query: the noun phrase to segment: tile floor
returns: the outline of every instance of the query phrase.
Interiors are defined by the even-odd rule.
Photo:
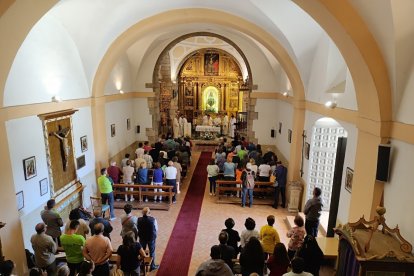
[[[209,184],[206,179],[207,183],[201,213],[199,220],[195,243],[188,275],[194,275],[197,268],[203,261],[209,259],[210,247],[215,244],[218,244],[218,233],[225,227],[224,222],[229,216],[234,219],[236,224],[234,229],[240,232],[244,229],[244,222],[247,217],[251,217],[256,221],[257,229],[266,224],[266,217],[271,214],[276,216],[276,221],[275,226],[279,233],[282,242],[287,244],[288,240],[286,236],[287,228],[286,224],[284,220],[288,214],[287,209],[274,209],[270,206],[262,205],[255,205],[251,208],[243,208],[237,204],[217,204],[214,196],[209,196]],[[196,163],[200,155],[196,148],[192,155],[192,164],[188,173],[181,186],[181,192],[177,198],[177,204],[172,205],[169,211],[152,211],[152,215],[157,218],[159,226],[159,234],[157,239],[156,254],[156,264],[160,263],[176,220],[179,213]],[[119,218],[111,222],[114,228],[111,235],[113,247],[116,250],[122,241],[119,235],[121,227]],[[331,268],[324,268],[320,275],[334,275]],[[116,214],[118,218],[124,211],[120,209],[116,209]],[[156,275],[156,271],[150,273],[150,275]],[[140,216],[140,211],[135,211]]]

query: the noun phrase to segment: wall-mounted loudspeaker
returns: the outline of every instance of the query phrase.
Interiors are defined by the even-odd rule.
[[[377,168],[376,175],[376,180],[379,181],[383,182],[387,182],[389,177],[389,170],[390,160],[391,146],[387,144],[385,145],[379,145],[378,150]]]
[[[274,138],[275,136],[275,130],[273,129],[271,129],[271,138]]]
[[[136,128],[136,133],[139,134],[140,132],[140,125],[137,125]]]

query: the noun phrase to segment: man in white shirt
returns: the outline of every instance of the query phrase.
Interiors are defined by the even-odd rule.
[[[176,195],[177,191],[176,182],[177,174],[177,170],[174,166],[173,160],[168,162],[168,167],[164,170],[166,181],[166,185],[174,186],[173,187],[173,192],[174,194],[172,199],[173,203],[176,203]]]
[[[123,180],[124,184],[133,184],[133,177],[134,169],[131,165],[131,161],[129,160],[128,159],[127,164],[122,170],[123,170]],[[129,191],[127,190],[133,191],[133,188],[125,188],[125,191]],[[128,196],[129,195],[125,194],[125,201],[128,201]],[[131,195],[130,200],[131,201],[135,200],[134,199],[133,195]]]
[[[258,168],[259,177],[258,180],[261,181],[266,182],[270,181],[270,178],[271,168],[269,164],[263,163],[265,164],[261,164]]]
[[[137,157],[144,154],[145,151],[143,147],[143,143],[141,141],[138,145],[138,147],[136,151],[135,150],[136,157]]]

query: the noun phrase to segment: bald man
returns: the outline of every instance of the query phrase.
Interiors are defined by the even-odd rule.
[[[56,262],[55,255],[57,248],[57,246],[52,237],[46,234],[46,223],[38,223],[35,227],[36,234],[32,235],[31,239],[32,247],[34,251],[36,264],[38,267],[47,271],[48,275],[56,275]]]
[[[155,250],[158,227],[157,221],[154,217],[150,216],[150,211],[149,207],[144,207],[142,211],[142,217],[138,218],[138,231],[139,241],[145,251],[148,244],[150,256],[152,257],[152,261],[150,267],[151,271],[156,269],[160,266],[155,265]]]

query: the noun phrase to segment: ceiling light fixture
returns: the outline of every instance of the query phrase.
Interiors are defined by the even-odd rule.
[[[58,96],[56,95],[52,97],[51,100],[53,102],[57,103],[62,102],[62,99]]]
[[[326,107],[329,108],[333,109],[334,108],[338,105],[337,104],[335,101],[327,101],[325,104]]]
[[[124,94],[124,91],[123,90],[119,90],[120,95],[121,94]]]

